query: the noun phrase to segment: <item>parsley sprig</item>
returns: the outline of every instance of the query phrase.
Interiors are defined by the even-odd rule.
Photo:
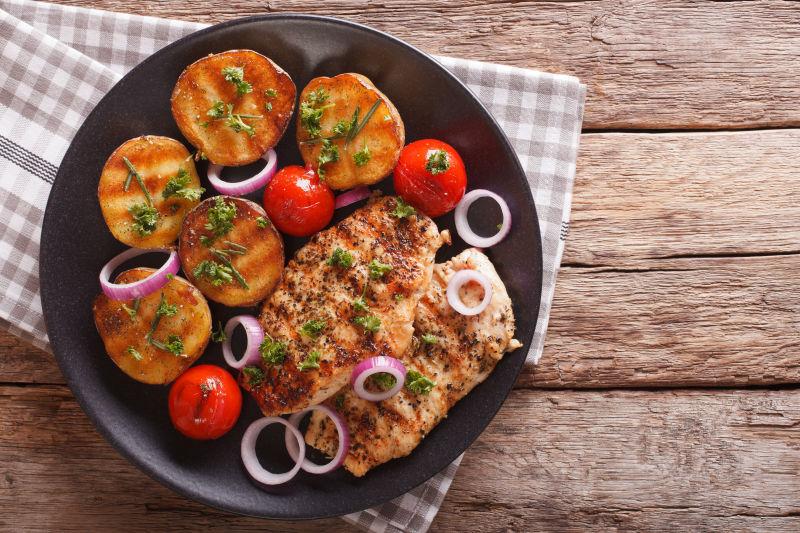
[[[322,167],[329,163],[333,163],[339,161],[339,148],[328,139],[324,139],[323,142],[322,147],[318,155],[317,162],[317,170],[318,176],[323,180],[327,171]]]
[[[350,268],[353,263],[353,256],[347,251],[341,248],[337,247],[332,254],[330,258],[325,261],[328,266],[335,266],[343,268]]]
[[[223,328],[222,322],[218,320],[218,328],[212,331],[211,338],[213,342],[223,342],[227,340],[227,336]]]
[[[156,208],[142,203],[131,205],[128,210],[134,220],[133,229],[142,237],[152,234],[155,231],[159,217],[159,213]]]
[[[224,265],[212,260],[203,260],[193,269],[192,273],[195,278],[200,278],[205,277],[214,287],[218,287],[233,280],[233,273],[231,269]]]
[[[315,339],[319,337],[324,329],[327,327],[327,322],[323,320],[314,319],[306,322],[299,330],[301,334],[312,339]]]
[[[329,99],[329,95],[323,87],[310,92],[305,100],[300,103],[300,113],[301,125],[307,132],[310,137],[314,138],[318,138],[321,133],[321,128],[320,121],[325,110],[333,106],[333,104],[324,104]]]
[[[392,270],[392,265],[382,263],[374,258],[368,265],[369,273],[371,279],[378,279],[382,278],[385,274]]]
[[[371,154],[368,146],[365,143],[360,151],[353,153],[352,157],[354,162],[357,167],[365,166],[371,159]]]
[[[447,152],[444,150],[436,150],[429,152],[425,169],[433,175],[443,173],[450,168],[450,163]]]
[[[313,369],[320,369],[319,361],[321,354],[318,350],[313,350],[308,354],[306,358],[297,365],[297,368],[301,371],[305,371]]]
[[[401,218],[405,218],[415,214],[416,212],[415,208],[407,203],[401,198],[397,196],[396,201],[396,207],[392,213],[394,217]]]
[[[151,344],[161,350],[172,353],[173,355],[185,357],[183,353],[184,349],[184,344],[180,336],[174,334],[170,334],[165,342],[158,341],[157,339],[151,339]]]
[[[221,72],[225,80],[236,85],[237,95],[240,96],[252,92],[252,85],[244,80],[244,67],[238,67],[231,66],[227,67],[224,67]]]
[[[287,349],[287,345],[285,342],[277,341],[267,334],[265,334],[265,338],[259,347],[259,350],[261,357],[265,364],[272,365],[277,365],[282,363],[285,359]]]
[[[371,333],[375,333],[380,329],[381,323],[380,319],[374,315],[357,316],[353,320],[354,323],[360,326],[366,331]]]
[[[193,201],[197,201],[205,191],[203,187],[198,188],[186,187],[190,184],[191,178],[187,170],[180,167],[177,174],[168,181],[162,194],[163,199],[167,199],[173,196]]]
[[[427,394],[432,390],[436,383],[427,377],[414,370],[409,370],[406,375],[405,386],[408,390],[415,394]]]
[[[233,221],[236,216],[237,212],[236,204],[232,202],[227,204],[222,196],[217,196],[215,199],[215,205],[208,209],[207,217],[208,221],[204,226],[206,230],[212,231],[215,237],[220,237],[228,233],[234,226]],[[207,244],[203,243],[210,246],[210,240]]]
[[[263,370],[256,366],[247,366],[242,369],[243,374],[247,377],[247,383],[251,386],[257,386],[261,384],[265,380],[266,376]]]
[[[122,304],[122,308],[126,311],[132,321],[136,318],[140,304],[140,298],[135,298],[132,303],[132,307],[127,306],[126,304]]]
[[[225,124],[231,128],[235,133],[244,132],[251,137],[255,135],[255,128],[244,122],[244,119],[263,119],[263,115],[255,115],[249,114],[233,113],[234,105],[230,103],[226,104],[218,99],[206,113],[214,121],[221,120],[225,120]],[[200,124],[206,128],[210,123],[210,121]]]

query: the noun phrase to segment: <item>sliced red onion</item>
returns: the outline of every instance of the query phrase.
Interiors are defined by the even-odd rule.
[[[376,402],[390,398],[399,392],[402,388],[404,384],[406,375],[406,369],[402,362],[395,358],[383,356],[376,356],[363,361],[356,366],[351,375],[351,384],[357,396],[363,399]],[[378,393],[373,393],[365,388],[366,379],[373,375],[380,373],[388,373],[395,377],[396,381],[395,385],[389,390]]]
[[[364,186],[362,187],[358,187],[341,194],[336,197],[335,202],[335,209],[345,207],[359,201],[367,198],[372,194],[368,187]]]
[[[157,248],[153,249],[147,249],[131,248],[111,259],[100,271],[99,278],[102,291],[108,297],[114,300],[129,300],[144,297],[158,290],[168,283],[171,275],[177,274],[180,268],[180,262],[177,252],[173,250]],[[169,257],[162,267],[146,278],[128,284],[115,284],[110,281],[110,277],[114,270],[126,261],[134,257],[153,252],[168,253]]]
[[[306,458],[302,458],[301,467],[304,471],[314,474],[324,474],[335,470],[342,465],[349,450],[350,442],[349,431],[346,424],[340,414],[332,409],[324,405],[314,405],[290,416],[288,420],[292,426],[299,429],[300,422],[305,414],[314,410],[318,410],[326,415],[331,419],[335,426],[338,434],[338,448],[336,454],[330,462],[322,465],[317,465]],[[294,461],[298,461],[301,456],[295,441],[287,430],[285,437],[285,441],[288,453]]]
[[[511,214],[507,204],[500,196],[493,192],[482,189],[477,189],[467,193],[461,200],[456,207],[455,212],[455,223],[457,232],[462,239],[471,246],[482,248],[488,248],[502,241],[508,234],[511,228]],[[469,224],[467,215],[470,206],[477,200],[485,197],[492,198],[497,202],[501,209],[502,215],[502,223],[498,232],[494,235],[490,237],[482,237],[473,232]]]
[[[247,194],[267,185],[274,175],[277,168],[277,155],[274,149],[270,149],[261,157],[267,162],[264,168],[249,179],[239,182],[225,182],[220,177],[223,166],[215,164],[209,164],[208,171],[208,179],[212,186],[220,193],[225,195],[240,196]]]
[[[258,459],[255,448],[258,436],[265,427],[277,423],[284,425],[294,437],[300,457],[305,456],[305,445],[303,437],[299,430],[293,426],[286,420],[280,417],[267,417],[254,421],[246,430],[241,443],[241,454],[243,463],[250,476],[257,481],[266,485],[276,485],[284,483],[292,479],[300,470],[302,461],[295,459],[295,466],[287,472],[279,474],[272,473],[263,468]]]
[[[448,302],[452,308],[460,314],[469,316],[478,314],[485,310],[490,303],[493,293],[493,289],[490,281],[485,275],[478,271],[469,269],[461,270],[454,274],[448,283],[446,291]],[[471,281],[475,281],[481,284],[484,290],[484,296],[481,302],[477,306],[469,307],[462,301],[460,294],[461,287]]]
[[[226,324],[224,332],[226,337],[222,344],[222,349],[224,358],[227,364],[233,368],[239,370],[243,368],[244,366],[258,362],[260,358],[259,348],[264,339],[264,331],[256,317],[249,315],[240,315],[230,319]],[[247,339],[246,348],[241,358],[237,359],[233,354],[231,345],[233,333],[237,326],[240,325],[244,327]]]

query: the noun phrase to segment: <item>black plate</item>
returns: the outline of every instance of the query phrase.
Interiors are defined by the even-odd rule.
[[[197,32],[157,52],[122,79],[96,107],[77,134],[65,156],[52,189],[44,219],[40,267],[43,307],[51,344],[66,379],[82,407],[102,434],[128,459],[157,480],[188,497],[231,512],[270,518],[314,518],[350,513],[392,499],[429,479],[463,452],[490,422],[511,389],[530,345],[539,308],[541,285],[541,242],[535,207],[522,169],[506,137],[483,106],[456,78],[425,54],[391,36],[357,24],[329,18],[298,15],[269,15],[233,21]],[[525,347],[506,356],[486,382],[461,401],[409,457],[389,462],[358,480],[343,470],[319,477],[301,473],[290,483],[267,492],[250,481],[240,462],[239,444],[246,426],[258,416],[254,401],[247,397],[241,418],[233,430],[219,441],[201,442],[185,439],[170,426],[166,399],[168,387],[142,385],[123,374],[105,354],[91,315],[92,300],[99,291],[97,274],[104,263],[125,248],[106,229],[96,197],[97,181],[106,158],[125,140],[144,134],[164,135],[183,140],[170,114],[169,97],[178,75],[187,65],[207,54],[237,48],[251,48],[273,59],[291,75],[299,90],[313,77],[351,71],[367,75],[396,105],[405,121],[407,141],[428,137],[441,138],[455,147],[465,159],[470,189],[488,188],[505,197],[515,218],[511,236],[488,252],[515,302],[519,338]],[[265,468],[284,468],[288,463],[276,425],[258,441]],[[291,127],[277,148],[281,165],[301,163]],[[487,230],[499,221],[492,206],[477,204],[470,216]],[[457,237],[453,245],[443,247],[437,258],[441,262],[466,247]],[[223,364],[218,345],[211,346],[199,362]],[[211,305],[215,319],[224,319],[239,311]],[[454,228],[451,214],[436,220],[440,228]],[[294,253],[301,241],[287,240],[287,254]],[[391,179],[381,185],[391,191]]]

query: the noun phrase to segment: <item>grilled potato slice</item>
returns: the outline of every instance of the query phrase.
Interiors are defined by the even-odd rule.
[[[178,236],[183,219],[187,212],[199,203],[200,183],[193,159],[185,146],[177,140],[159,136],[142,136],[127,141],[115,150],[106,162],[100,177],[98,187],[98,198],[105,221],[115,238],[127,245],[140,248],[163,247],[171,245]],[[194,190],[198,198],[187,198],[185,192],[164,197],[169,182],[178,177],[179,173],[186,184],[184,190]],[[154,212],[146,213],[142,211],[148,206],[148,200],[137,179],[131,173],[125,161],[129,161],[139,175],[152,200],[152,206],[157,212],[157,220]]]
[[[137,381],[149,384],[167,384],[171,382],[203,354],[211,335],[211,314],[206,300],[198,290],[183,278],[174,277],[160,290],[140,299],[137,306],[133,300],[123,301],[112,300],[102,293],[95,299],[93,307],[94,321],[108,354],[121,370]],[[175,307],[173,316],[162,316],[152,334],[155,343],[168,343],[172,334],[180,337],[183,346],[178,355],[157,347],[147,339],[163,294],[165,304]],[[120,273],[115,283],[132,283],[150,275],[156,270],[149,268],[136,268]]]
[[[174,88],[171,99],[172,113],[183,135],[213,163],[226,166],[242,166],[256,161],[269,149],[275,146],[285,132],[295,105],[296,88],[290,76],[267,57],[250,50],[232,50],[202,58],[186,68],[180,76]],[[229,81],[222,70],[241,69],[241,82]],[[245,126],[241,130],[235,119],[239,114]],[[216,103],[219,107],[217,115],[208,115]],[[227,120],[227,105],[231,105],[232,121]],[[229,79],[236,71],[227,70]],[[257,116],[262,118],[248,118],[244,116]]]
[[[297,140],[299,150],[306,165],[311,165],[319,172],[320,155],[326,143],[321,142],[321,138],[340,137],[329,141],[338,151],[338,161],[323,164],[321,175],[331,188],[341,190],[375,183],[386,177],[396,165],[405,140],[404,124],[396,108],[386,96],[378,90],[366,76],[353,73],[344,73],[331,78],[319,77],[312,80],[303,90],[300,97],[301,106],[297,119]],[[377,100],[377,108],[354,138],[347,141],[347,133],[340,133],[354,124],[361,124]],[[319,131],[315,133],[313,125],[309,127],[307,119],[315,111],[323,110],[318,122]],[[353,116],[358,109],[358,117]]]
[[[218,196],[204,201],[188,214],[184,222],[179,241],[179,253],[182,267],[188,279],[210,299],[228,306],[251,306],[264,299],[271,293],[281,278],[284,266],[284,252],[282,238],[272,224],[261,206],[248,200],[226,196]],[[217,219],[221,204],[224,209],[235,206],[235,215],[227,232],[216,236],[211,220]],[[223,273],[215,276],[222,266]]]

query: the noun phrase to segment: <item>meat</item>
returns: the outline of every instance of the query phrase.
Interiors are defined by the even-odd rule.
[[[405,387],[394,397],[375,403],[359,399],[348,385],[326,404],[342,413],[350,430],[351,444],[344,466],[354,475],[361,476],[374,467],[392,459],[408,455],[435,426],[446,416],[449,409],[489,375],[506,352],[517,348],[521,344],[513,337],[515,327],[511,301],[490,260],[478,250],[468,249],[445,263],[435,265],[431,283],[417,307],[414,342],[402,359],[408,370],[414,370],[434,381],[436,385],[426,394],[415,394]],[[478,270],[490,278],[493,288],[493,296],[487,309],[476,316],[461,316],[449,307],[445,293],[448,281],[456,271],[467,268]],[[336,453],[337,441],[334,427],[320,413],[314,412],[304,439],[308,444],[331,456]],[[467,284],[462,289],[462,299],[469,305],[476,305],[483,296],[483,289],[477,284]],[[423,335],[429,342],[422,341]]]
[[[429,284],[435,255],[444,237],[431,219],[419,213],[405,216],[394,197],[377,197],[338,224],[314,236],[287,265],[282,280],[263,307],[260,319],[272,348],[266,350],[256,380],[252,372],[243,371],[242,386],[251,392],[265,415],[290,413],[325,400],[345,385],[354,366],[363,359],[379,355],[400,357],[410,346],[417,303]],[[362,306],[353,304],[363,296]]]

